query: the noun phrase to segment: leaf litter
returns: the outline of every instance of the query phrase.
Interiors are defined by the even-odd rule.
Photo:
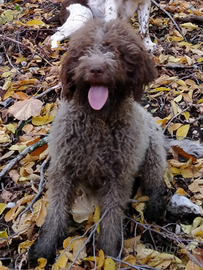
[[[60,66],[60,61],[66,51],[67,41],[62,42],[57,50],[51,50],[48,41],[49,36],[55,32],[56,26],[46,23],[59,9],[61,1],[34,1],[17,1],[0,4],[0,40],[0,104],[1,108],[0,121],[0,171],[27,148],[43,138],[48,134],[59,104],[60,90],[59,74]],[[203,142],[203,28],[202,20],[203,12],[203,1],[181,1],[165,0],[159,2],[159,7],[152,5],[150,21],[150,33],[152,38],[159,46],[159,52],[154,55],[154,59],[158,72],[158,78],[144,93],[142,101],[143,106],[154,115],[167,136],[178,139],[189,138],[198,142]],[[88,243],[89,233],[100,220],[100,211],[95,202],[87,201],[84,194],[80,194],[73,210],[73,223],[70,227],[70,233],[75,235],[64,240],[63,249],[58,251],[58,259],[53,269],[67,269],[74,262],[76,270],[93,269],[96,263],[98,269],[115,269],[119,266],[133,269],[138,264],[161,269],[180,269],[193,270],[203,266],[202,256],[203,230],[203,218],[194,216],[188,217],[176,217],[166,216],[165,226],[145,223],[143,210],[145,202],[149,199],[141,195],[138,190],[132,207],[127,210],[129,218],[125,224],[122,260],[113,260],[105,256],[102,250],[96,250],[96,256],[92,255],[97,243]],[[38,186],[40,178],[40,166],[48,154],[47,144],[24,156],[19,161],[1,180],[0,209],[0,270],[10,268],[27,269],[27,251],[37,236],[38,228],[42,226],[46,215],[47,197],[46,187],[42,187],[41,197],[34,202],[33,210],[20,214],[31,202],[38,192]],[[203,195],[203,159],[190,156],[177,146],[169,151],[168,160],[168,170],[164,176],[167,186],[179,195],[185,196],[202,209]],[[163,9],[170,13],[178,24],[181,31],[180,33]],[[43,269],[46,265],[46,260],[39,259],[38,269]],[[136,17],[132,22],[133,27],[138,30]],[[79,251],[80,255],[76,258]]]

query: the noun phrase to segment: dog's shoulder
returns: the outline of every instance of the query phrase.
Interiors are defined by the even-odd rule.
[[[133,120],[136,124],[137,125],[141,126],[146,130],[148,134],[160,134],[162,137],[162,133],[163,133],[161,128],[160,125],[157,124],[156,120],[150,112],[149,112],[137,102],[134,102],[133,105],[132,114],[134,119]]]

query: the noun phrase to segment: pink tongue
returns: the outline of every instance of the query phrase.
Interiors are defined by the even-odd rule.
[[[89,89],[88,96],[89,103],[91,107],[95,110],[100,110],[105,104],[107,100],[108,96],[108,88],[103,86],[94,86]]]

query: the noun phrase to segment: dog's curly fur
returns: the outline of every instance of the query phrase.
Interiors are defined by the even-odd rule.
[[[108,210],[101,223],[98,245],[107,255],[116,256],[118,251],[119,241],[121,237],[121,221],[124,210],[131,195],[135,174],[139,173],[142,177],[142,185],[143,194],[148,195],[150,199],[145,214],[152,219],[160,216],[164,209],[162,198],[166,188],[163,180],[163,176],[166,165],[166,154],[164,146],[164,136],[152,116],[141,107],[138,102],[141,97],[144,86],[155,79],[156,73],[153,62],[144,48],[142,43],[131,27],[122,21],[116,20],[104,24],[98,21],[90,21],[72,37],[67,53],[64,57],[61,70],[61,77],[64,97],[52,127],[50,135],[49,150],[51,158],[51,163],[49,169],[49,203],[47,216],[38,239],[31,248],[29,254],[29,260],[32,265],[36,263],[36,259],[40,257],[46,257],[49,261],[53,260],[56,248],[61,244],[67,233],[69,216],[76,196],[76,190],[80,185],[87,193],[95,196],[101,209],[101,215]],[[108,98],[104,106],[99,110],[93,110],[88,100],[88,92],[91,86],[103,86],[108,87]]]

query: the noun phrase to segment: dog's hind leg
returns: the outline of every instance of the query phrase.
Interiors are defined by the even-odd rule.
[[[60,27],[58,27],[57,32],[51,36],[50,41],[51,39],[51,47],[53,48],[58,47],[57,41],[58,42],[59,42],[69,37],[79,29],[89,20],[93,18],[93,16],[91,10],[87,7],[80,4],[71,4],[70,6],[66,8],[70,15],[68,17],[64,24]]]
[[[164,180],[164,173],[167,166],[166,156],[166,152],[164,144],[165,142],[164,137],[161,130],[157,127],[155,128],[158,130],[151,130],[149,146],[146,152],[145,158],[139,172],[141,174],[142,180],[141,186],[143,194],[149,196],[149,201],[148,201],[145,213],[145,217],[151,220],[157,220],[162,218],[166,207],[165,197],[166,193],[166,186]]]

